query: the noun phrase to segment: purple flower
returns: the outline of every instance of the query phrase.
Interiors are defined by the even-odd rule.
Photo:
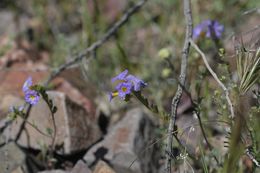
[[[134,88],[134,91],[140,91],[142,87],[148,86],[147,85],[145,82],[138,78],[132,75],[128,75],[126,78],[127,81],[132,83]]]
[[[30,104],[33,105],[37,104],[40,98],[40,96],[38,92],[34,90],[31,89],[32,85],[33,87],[32,77],[28,77],[24,83],[23,86],[23,91],[25,95],[25,101]]]
[[[32,77],[28,77],[26,81],[24,82],[23,87],[23,91],[24,93],[28,91],[29,90],[30,90],[31,85],[32,87]]]
[[[211,35],[211,34],[215,34],[215,37],[219,39],[221,37],[224,30],[224,26],[222,25],[217,21],[210,21],[210,25],[208,27],[209,29],[207,30],[206,37],[211,38],[209,37],[214,37],[212,36]]]
[[[120,73],[120,74],[113,78],[112,78],[111,82],[112,80],[113,84],[116,80],[125,80],[125,78],[128,72],[127,68],[126,70]]]
[[[196,39],[200,37],[201,36],[205,36],[209,38],[214,38],[213,33],[215,36],[215,37],[219,39],[221,37],[224,30],[224,26],[219,23],[218,21],[212,20],[204,20],[204,21],[197,25],[193,30],[193,38]]]
[[[193,30],[193,38],[196,39],[200,37],[200,36],[205,34],[207,30],[207,27],[209,23],[209,20],[205,20],[207,21],[204,21],[196,26]]]
[[[116,81],[120,81],[120,83],[115,87],[116,91],[114,92],[110,92],[108,96],[109,96],[109,100],[111,101],[114,97],[118,96],[122,99],[125,100],[126,95],[132,94],[130,93],[133,91],[139,91],[144,87],[148,85],[145,82],[131,74],[127,75],[128,74],[128,70],[125,70],[115,77],[113,78],[112,79],[113,84]]]
[[[132,85],[132,83],[128,82],[121,82],[123,83],[119,83],[116,87],[117,92],[118,90],[118,95],[121,99],[125,100],[125,97],[126,95],[131,93]]]
[[[33,105],[37,104],[39,101],[40,97],[37,91],[32,90],[28,90],[25,94],[25,101],[30,104]]]

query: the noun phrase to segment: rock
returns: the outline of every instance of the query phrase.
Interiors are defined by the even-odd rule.
[[[189,111],[187,110],[192,109],[192,102],[190,98],[190,96],[186,95],[188,94],[184,92],[181,97],[180,100],[180,101],[177,108],[177,117],[180,115],[184,114],[184,112]]]
[[[91,173],[92,172],[85,163],[81,160],[79,160],[71,171],[70,173]]]
[[[65,150],[61,152],[68,154],[78,150],[85,149],[91,145],[95,142],[100,138],[101,134],[93,115],[91,115],[85,111],[85,109],[73,102],[63,93],[54,91],[48,92],[49,98],[53,100],[54,105],[57,106],[58,110],[54,116],[57,129],[55,143],[56,146],[63,146],[63,150]],[[36,128],[47,134],[47,129],[54,129],[51,114],[46,103],[41,99],[37,105],[33,106],[29,116],[28,121],[29,122],[36,126]],[[27,147],[31,147],[37,149],[41,149],[42,145],[50,146],[52,142],[52,138],[45,136],[40,133],[31,125],[27,123],[23,132],[18,142],[22,146]],[[15,138],[18,131],[22,122],[22,118],[18,118],[11,126],[10,135],[11,138]],[[9,130],[5,130],[5,134],[7,134]]]
[[[23,15],[19,15],[18,18],[18,20],[16,19],[14,13],[11,11],[5,10],[1,10],[0,13],[0,35],[4,34],[4,33],[12,35],[15,33],[23,31],[26,29],[26,24],[27,26],[29,21],[28,18]]]
[[[108,164],[103,161],[99,161],[95,168],[94,173],[116,173]]]
[[[33,80],[34,83],[38,83],[43,79],[47,77],[49,73],[47,70],[48,69],[44,70],[37,71],[37,69],[36,68],[40,66],[35,65],[34,70],[32,70],[32,67],[33,65],[18,64],[13,67],[15,68],[11,68],[8,70],[0,70],[0,82],[1,84],[0,89],[0,93],[1,97],[5,95],[9,94],[22,98],[23,96],[22,88],[23,84],[28,77],[31,76],[32,76]],[[29,69],[31,70],[26,70],[24,69]],[[3,98],[0,98],[0,99],[1,100]]]
[[[134,109],[129,111],[121,121],[114,126],[110,130],[104,140],[98,143],[89,150],[84,157],[84,159],[89,166],[95,165],[100,159],[104,160],[108,162],[112,165],[114,170],[117,172],[131,173],[156,172],[159,158],[157,158],[157,154],[156,150],[152,147],[148,148],[151,139],[154,139],[154,126],[152,122],[144,112],[140,109]],[[129,166],[133,163],[131,167]]]
[[[186,146],[188,151],[193,154],[195,154],[196,149],[200,144],[202,145],[204,144],[202,136],[200,127],[196,125],[198,123],[198,119],[195,116],[197,115],[192,115],[192,113],[187,113],[189,114],[181,114],[176,121],[177,126],[179,131],[179,136],[180,142],[184,144],[184,146]]]
[[[18,167],[18,168],[11,172],[12,173],[26,173],[24,172],[22,167]]]
[[[18,173],[19,167],[23,165],[25,161],[26,157],[25,155],[15,143],[12,142],[7,144],[1,148],[0,149],[0,156],[1,154],[0,161],[0,167],[1,173],[14,173],[15,171]]]
[[[81,106],[91,115],[95,116],[96,114],[96,110],[95,106],[92,101],[91,101],[86,97],[82,94],[84,94],[82,90],[80,91],[73,85],[68,81],[63,78],[59,78],[61,77],[57,78],[53,81],[53,84],[55,88],[55,90],[66,93],[66,94],[70,99],[71,100]],[[75,74],[75,76],[78,76],[78,74]],[[95,118],[97,117],[92,117]]]
[[[1,109],[0,120],[1,120],[5,118],[7,113],[10,111],[10,107],[13,106],[18,107],[24,104],[23,98],[22,100],[20,97],[10,94],[5,94],[7,95],[3,95],[1,100],[0,101],[0,111]]]
[[[62,170],[48,170],[39,172],[37,173],[69,173],[69,172]]]

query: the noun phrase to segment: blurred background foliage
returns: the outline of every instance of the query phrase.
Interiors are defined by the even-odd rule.
[[[125,24],[110,41],[91,54],[92,58],[88,60],[83,60],[79,65],[87,80],[97,86],[98,93],[105,95],[112,88],[110,80],[115,75],[127,68],[132,73],[147,82],[149,86],[145,91],[146,96],[161,108],[170,111],[171,100],[175,93],[177,87],[181,53],[185,32],[185,28],[182,1],[176,0],[149,0],[146,5]],[[82,50],[86,48],[101,37],[112,25],[136,0],[53,0],[1,0],[0,5],[1,10],[8,10],[13,12],[16,18],[24,17],[29,19],[29,24],[26,30],[14,32],[12,38],[19,35],[26,38],[40,50],[47,50],[50,55],[50,66],[54,68],[62,64]],[[212,39],[204,38],[197,43],[206,54],[211,65],[226,86],[230,88],[236,88],[237,81],[234,51],[234,42],[231,36],[242,34],[248,31],[249,42],[253,42],[255,37],[259,39],[259,10],[260,4],[258,0],[191,0],[194,26],[207,19],[217,20],[225,26],[225,31],[218,48]],[[203,120],[208,120],[213,109],[219,115],[219,121],[228,119],[228,108],[222,92],[212,80],[199,55],[192,49],[189,58],[187,88],[195,102],[198,103]],[[252,116],[259,113],[259,104],[255,96],[254,99],[249,122],[254,131],[259,132],[259,116]],[[163,48],[170,54],[165,58],[160,57],[159,53]],[[219,55],[219,48],[225,48],[225,54]],[[258,27],[258,30],[251,30]]]
[[[172,0],[149,0],[142,10],[133,17],[130,20],[111,40],[100,49],[92,53],[93,59],[86,61],[84,59],[80,66],[87,79],[100,88],[99,92],[109,91],[111,89],[110,78],[127,68],[132,73],[138,76],[150,84],[146,91],[150,98],[160,106],[170,110],[170,101],[175,92],[179,72],[180,62],[180,57],[185,31],[184,18],[182,8],[182,1]],[[29,25],[26,31],[14,33],[14,35],[21,34],[29,39],[40,49],[48,50],[50,54],[50,67],[56,67],[66,61],[78,52],[86,48],[102,36],[102,35],[124,12],[124,11],[136,1],[132,0],[124,0],[120,1],[112,0],[105,1],[99,0],[78,0],[74,1],[66,0],[1,0],[0,7],[3,10],[12,10],[16,15],[16,17],[24,16],[29,18]],[[240,33],[244,31],[252,29],[257,25],[257,21],[250,24],[247,22],[252,18],[259,17],[259,9],[256,8],[259,4],[258,0],[220,0],[216,1],[194,0],[192,2],[193,21],[195,26],[202,21],[208,19],[217,20],[225,26],[225,30],[221,46],[228,49],[229,52],[233,50],[234,44],[231,40],[231,36],[235,33]],[[207,80],[203,80],[208,74],[198,54],[192,51],[189,60],[188,86],[194,96],[205,98],[207,103],[211,102],[212,98],[204,94],[208,94],[216,88],[209,88]],[[215,60],[219,48],[214,47],[214,42],[209,39],[203,39],[198,43],[209,57],[212,64],[218,63],[215,67],[223,78],[224,82],[230,80],[231,76],[229,67],[219,63]],[[171,56],[168,60],[163,59],[159,57],[158,52],[165,47],[170,52]],[[204,89],[208,87],[209,92],[204,92],[197,96],[195,91],[199,86]],[[229,57],[222,57],[222,61],[234,61]],[[252,32],[251,37],[255,34]]]

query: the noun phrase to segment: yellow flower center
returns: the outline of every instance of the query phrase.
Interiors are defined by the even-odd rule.
[[[32,100],[36,99],[35,98],[35,96],[31,95],[30,98]]]
[[[125,91],[126,93],[127,89],[126,87],[122,87],[121,89],[124,93]]]

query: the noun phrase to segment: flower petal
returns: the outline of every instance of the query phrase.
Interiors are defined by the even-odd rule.
[[[40,97],[38,93],[39,92],[37,92],[33,90],[28,90],[25,94],[25,101],[30,104],[33,105],[37,104],[39,101]]]
[[[116,80],[125,80],[125,76],[128,74],[128,70],[126,68],[126,70],[120,73],[120,74],[113,78],[112,78],[111,82],[112,80],[113,84]]]
[[[32,87],[32,77],[31,76],[27,78],[23,85],[23,91],[24,93],[28,91],[29,90],[30,90],[31,85]]]
[[[148,86],[147,85],[145,82],[138,78],[132,75],[128,75],[126,78],[126,80],[132,83],[134,87],[134,91],[140,91],[142,87]]]
[[[132,85],[132,83],[128,82],[121,82],[123,83],[119,83],[116,88],[118,92],[118,96],[122,99],[124,100],[126,95],[131,93]]]

